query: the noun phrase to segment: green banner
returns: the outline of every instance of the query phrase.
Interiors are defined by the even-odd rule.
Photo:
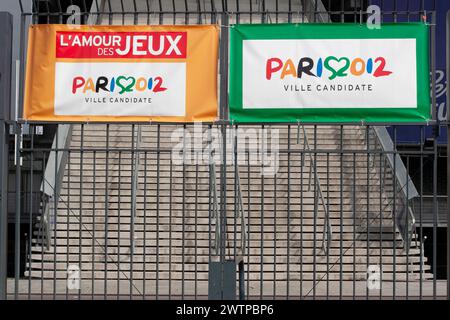
[[[373,123],[378,122],[425,122],[430,119],[429,32],[428,26],[420,23],[405,23],[403,24],[383,24],[380,29],[369,29],[366,25],[352,24],[297,24],[233,25],[230,31],[230,120],[237,122],[338,122],[342,123],[357,122]]]

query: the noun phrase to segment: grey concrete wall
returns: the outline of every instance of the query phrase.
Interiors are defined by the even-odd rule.
[[[11,116],[13,117],[15,116],[16,96],[16,60],[19,60],[20,50],[20,32],[21,12],[19,2],[19,0],[0,0],[0,11],[10,12],[13,16],[13,47],[11,65],[12,63],[12,75],[11,79],[12,83],[11,88],[11,100],[10,104]],[[31,0],[22,0],[23,5],[25,10],[29,12],[31,11]]]

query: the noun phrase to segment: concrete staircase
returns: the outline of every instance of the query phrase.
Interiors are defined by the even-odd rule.
[[[50,280],[57,279],[55,287],[59,293],[114,296],[179,297],[206,297],[208,285],[208,263],[219,259],[215,247],[217,220],[214,215],[210,166],[205,155],[201,163],[179,164],[172,156],[172,148],[184,141],[171,132],[182,129],[181,125],[143,125],[139,128],[128,124],[108,125],[74,125],[63,184],[57,208],[49,209],[54,215],[50,250],[41,247],[41,223],[36,224],[34,243],[26,277]],[[365,282],[368,265],[379,265],[383,282],[425,279],[432,277],[425,257],[420,256],[420,242],[413,240],[409,251],[405,250],[399,233],[393,223],[392,205],[394,179],[381,154],[364,152],[369,144],[373,149],[375,137],[360,127],[321,126],[298,131],[296,125],[271,127],[279,130],[279,168],[276,175],[261,175],[262,162],[238,165],[245,221],[243,226],[236,207],[238,196],[235,167],[231,162],[222,168],[219,162],[215,165],[215,173],[218,207],[222,195],[226,200],[226,247],[224,251],[226,260],[244,259],[245,290],[249,296],[305,296],[320,284]],[[80,267],[81,291],[73,291],[66,288],[67,270],[70,265]],[[332,236],[326,243],[328,250],[322,249],[323,231],[327,209]],[[220,170],[226,170],[226,189],[220,188]],[[245,231],[245,252],[241,251],[243,227]],[[307,153],[308,145],[320,153]],[[208,129],[205,125],[201,132],[208,137]],[[316,189],[323,193],[324,206]],[[261,128],[245,126],[244,130]],[[233,139],[228,139],[230,152]],[[198,145],[207,150],[207,143]],[[233,158],[231,151],[226,159]],[[139,129],[141,140],[137,139]]]

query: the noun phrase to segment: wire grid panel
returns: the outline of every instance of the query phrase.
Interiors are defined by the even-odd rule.
[[[208,273],[210,261],[244,261],[244,283],[235,283],[247,298],[349,298],[442,297],[446,288],[434,276],[436,258],[431,266],[424,255],[422,233],[410,232],[411,246],[405,249],[405,240],[396,225],[397,212],[403,204],[400,192],[406,185],[396,182],[396,168],[389,165],[389,152],[381,150],[372,127],[350,126],[324,126],[270,125],[230,127],[225,125],[203,127],[204,140],[200,145],[202,161],[193,161],[200,153],[192,152],[189,157],[181,151],[182,163],[175,163],[173,151],[185,147],[188,139],[175,139],[178,131],[185,138],[185,128],[193,137],[195,129],[190,125],[148,124],[79,124],[73,126],[69,148],[39,148],[34,141],[25,141],[20,153],[25,163],[21,171],[27,202],[40,193],[31,179],[43,179],[50,152],[63,153],[67,158],[60,190],[50,197],[48,213],[32,204],[27,211],[23,205],[22,219],[29,220],[25,265],[21,278],[9,282],[8,294],[18,293],[22,298],[206,298],[208,294]],[[86,21],[93,15],[97,24],[185,24],[222,23],[225,12],[229,23],[327,22],[337,20],[343,22],[350,17],[365,19],[360,11],[346,9],[341,0],[341,11],[328,11],[316,1],[137,1],[94,0],[90,10],[81,12]],[[264,174],[267,164],[257,154],[265,154],[255,147],[238,151],[240,138],[255,134],[260,141],[265,128],[270,135],[277,135],[277,153],[265,155],[270,159],[276,155],[276,173]],[[402,14],[386,7],[382,17],[393,17],[403,14],[411,21],[419,21],[434,12],[426,12],[423,6]],[[41,8],[25,18],[63,21],[68,17],[62,12],[54,13]],[[369,266],[379,266],[380,289],[370,291],[367,280]],[[212,152],[218,158],[215,166],[211,166],[208,139],[217,135]],[[419,159],[436,158],[437,151],[428,152],[421,148]],[[437,176],[437,166],[433,166],[433,176]],[[256,161],[249,161],[254,153]]]

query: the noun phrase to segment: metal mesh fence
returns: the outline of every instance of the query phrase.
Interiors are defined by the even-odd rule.
[[[227,47],[221,45],[220,78],[221,103],[217,123],[203,124],[128,123],[116,124],[58,124],[52,144],[44,144],[38,133],[47,123],[15,123],[16,135],[15,171],[15,183],[10,183],[10,198],[14,203],[14,269],[8,280],[7,298],[41,299],[68,298],[91,299],[228,298],[230,294],[240,298],[309,299],[331,298],[376,299],[446,298],[447,281],[438,276],[439,181],[442,172],[437,141],[426,139],[426,126],[417,126],[421,141],[413,148],[404,148],[396,144],[396,135],[404,126],[378,127],[364,125],[298,124],[235,124],[227,121]],[[371,1],[139,1],[96,0],[92,1],[34,1],[32,12],[23,12],[22,23],[66,23],[76,16],[80,23],[106,24],[221,24],[222,42],[226,41],[228,24],[236,23],[363,23],[368,19],[365,10]],[[397,11],[396,1],[382,1],[381,18],[395,21],[435,21],[434,1],[408,1],[408,11]],[[432,57],[430,81],[435,88],[434,61]],[[433,235],[431,249],[426,249],[426,233]],[[432,27],[430,54],[434,57],[434,32]]]

